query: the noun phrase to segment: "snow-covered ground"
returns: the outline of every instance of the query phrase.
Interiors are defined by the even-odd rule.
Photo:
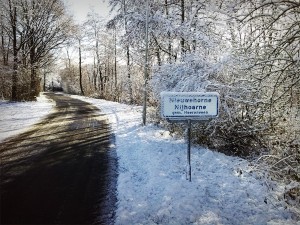
[[[30,128],[30,126],[36,123],[44,117],[49,114],[53,107],[54,103],[43,95],[37,98],[37,102],[9,102],[0,100],[0,142],[9,137],[20,133],[25,131]]]
[[[118,206],[116,216],[116,224],[194,224],[217,225],[221,224],[236,225],[248,224],[259,225],[300,224],[293,218],[291,214],[273,199],[263,180],[257,178],[254,173],[250,173],[248,162],[236,157],[231,157],[196,146],[192,146],[192,182],[186,181],[186,144],[184,140],[174,138],[166,131],[153,125],[141,126],[141,114],[142,108],[138,106],[130,106],[98,99],[94,99],[78,96],[72,96],[94,104],[109,116],[116,138],[116,146],[119,163],[118,192]],[[13,122],[15,131],[25,125],[24,120],[34,117],[36,122],[39,117],[43,117],[49,110],[50,103],[46,104],[44,98],[40,98],[33,108],[32,103],[23,103],[23,107],[17,109],[18,104],[0,104],[1,114],[6,113],[5,117],[0,119],[0,137],[7,136],[6,129],[12,130],[7,124]],[[30,109],[26,114],[21,112],[26,110]],[[44,111],[45,104],[49,107]],[[6,125],[5,129],[2,124]]]

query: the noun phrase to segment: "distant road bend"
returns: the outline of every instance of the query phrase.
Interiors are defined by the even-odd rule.
[[[56,102],[55,111],[27,132],[4,142],[0,143],[0,190],[1,194],[0,203],[0,224],[114,224],[116,197],[117,162],[115,150],[113,146],[114,138],[110,131],[110,127],[104,115],[100,115],[97,108],[88,103],[59,94],[47,93],[46,95]]]

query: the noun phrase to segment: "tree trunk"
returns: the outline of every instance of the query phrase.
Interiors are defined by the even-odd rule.
[[[128,44],[126,47],[127,63],[127,72],[128,84],[128,88],[129,94],[130,104],[134,103],[133,102],[133,96],[132,83],[131,79],[130,66],[130,49]]]
[[[183,26],[185,19],[185,4],[184,0],[181,0],[181,23]],[[180,41],[181,51],[181,57],[183,57],[185,53],[185,40],[182,36]]]
[[[133,102],[133,96],[132,83],[131,79],[130,62],[130,49],[129,44],[127,44],[126,49],[127,65],[127,71],[128,85],[129,99],[131,105]],[[125,31],[127,34],[127,21],[125,16],[126,14],[126,9],[125,0],[123,0],[124,14],[124,21]]]
[[[35,51],[35,45],[33,36],[34,30],[31,31],[32,34],[29,42],[30,52],[30,67],[31,73],[30,90],[30,94],[29,98],[30,100],[34,100],[39,93],[39,86],[37,78],[35,56],[36,52]]]
[[[8,51],[9,53],[8,49],[6,50],[5,44],[4,29],[5,28],[1,28],[1,45],[2,55],[3,61],[3,65],[8,65]],[[2,24],[1,26],[3,26]]]
[[[44,71],[44,76],[43,89],[44,93],[46,90],[46,71]]]
[[[82,82],[82,63],[81,48],[81,42],[79,39],[79,76],[80,80],[79,78],[80,85],[81,95],[84,95],[84,92]]]
[[[171,63],[172,59],[172,53],[171,55],[172,49],[172,45],[171,34],[169,30],[167,34],[168,36],[168,62]],[[169,16],[168,1],[169,0],[165,0],[165,12],[167,19]]]
[[[104,84],[103,77],[103,76],[100,65],[99,66],[98,70],[99,72],[99,79],[100,87],[101,95],[103,95],[104,87],[103,82]]]
[[[98,37],[95,33],[96,43],[96,52],[97,62],[96,69],[97,67],[96,74],[95,74],[97,78],[98,75],[101,76],[100,73],[101,73],[100,69],[101,71],[100,66],[100,62],[99,47]],[[101,86],[101,90],[100,88],[101,93],[103,91],[102,84],[100,84]],[[95,87],[97,88],[96,85],[95,83]],[[95,79],[97,79],[96,77]]]
[[[9,1],[10,13],[12,29],[13,33],[13,67],[12,82],[11,97],[12,101],[17,101],[18,99],[17,87],[18,77],[18,58],[17,39],[17,30],[16,26],[17,22],[17,15],[16,6],[13,7],[13,9],[12,9],[12,5],[10,0]]]
[[[68,48],[66,50],[68,62],[67,65],[69,72],[71,69],[71,59],[70,54]]]
[[[94,55],[93,62],[93,83],[95,91],[97,91],[97,70],[96,59]]]
[[[115,80],[114,84],[115,94],[114,92],[115,99],[116,101],[117,91],[118,93],[117,88],[117,47],[116,32],[116,27],[114,27],[114,76]]]

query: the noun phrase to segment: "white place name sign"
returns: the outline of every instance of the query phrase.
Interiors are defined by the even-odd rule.
[[[216,92],[161,92],[161,116],[168,119],[173,120],[204,120],[212,118],[217,117],[219,112],[219,94]]]

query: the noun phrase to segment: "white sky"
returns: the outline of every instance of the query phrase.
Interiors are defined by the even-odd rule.
[[[109,15],[108,0],[104,1],[105,0],[65,0],[65,1],[70,8],[70,12],[74,15],[74,19],[79,22],[81,22],[85,20],[88,12],[89,12],[92,10],[93,10],[101,16],[105,18]]]

